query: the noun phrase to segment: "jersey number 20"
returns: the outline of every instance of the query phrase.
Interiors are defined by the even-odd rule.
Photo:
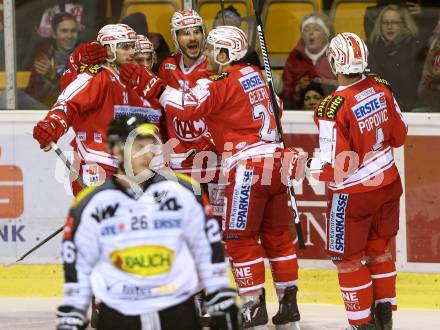
[[[259,103],[253,106],[253,120],[262,119],[262,124],[260,130],[260,137],[261,137],[263,141],[275,141],[276,139],[276,130],[270,128],[270,124],[271,114],[273,113],[272,108],[270,102],[269,105],[269,109],[266,108],[263,104]]]

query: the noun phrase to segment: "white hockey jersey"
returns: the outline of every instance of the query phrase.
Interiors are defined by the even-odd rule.
[[[222,245],[219,225],[215,219],[209,217],[210,209],[206,196],[195,196],[191,184],[187,182],[186,176],[172,174],[174,180],[167,179],[163,174],[156,173],[148,182],[143,192],[137,195],[122,187],[113,179],[109,179],[101,186],[88,188],[79,194],[72,206],[65,226],[62,251],[65,278],[64,293],[64,304],[73,306],[82,310],[87,310],[93,293],[97,299],[114,309],[126,315],[140,315],[145,313],[156,312],[178,304],[186,300],[200,289],[200,284],[209,293],[229,286],[229,279]]]

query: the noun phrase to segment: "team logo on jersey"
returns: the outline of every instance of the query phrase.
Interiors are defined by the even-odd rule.
[[[265,82],[257,72],[252,73],[244,76],[240,78],[239,77],[239,81],[242,86],[243,90],[247,93],[256,89],[260,87],[264,87],[265,86]]]
[[[174,70],[176,69],[176,65],[174,64],[169,63],[165,63],[164,67],[166,71],[167,70]]]
[[[337,112],[341,107],[344,101],[344,98],[341,96],[340,95],[336,95],[329,103],[329,105],[326,109],[326,117],[329,119],[334,120],[336,116]]]
[[[361,102],[355,105],[352,109],[357,120],[359,121],[377,112],[386,108],[385,94],[383,92],[372,95]]]
[[[174,131],[179,139],[185,141],[194,141],[198,139],[201,135],[205,133],[208,129],[205,123],[202,119],[195,121],[183,121],[175,117],[173,120],[173,127]]]
[[[247,169],[243,166],[239,166],[237,170],[234,190],[233,192],[230,218],[229,229],[236,230],[245,230],[247,224],[248,212],[250,201],[251,188],[253,173],[253,169]]]
[[[174,251],[166,247],[153,245],[146,245],[144,246],[137,246],[111,252],[109,257],[115,267],[124,272],[130,273],[142,277],[147,277],[169,273],[174,259]]]
[[[328,240],[328,251],[343,254],[345,249],[345,227],[346,209],[348,201],[348,194],[334,194],[332,201],[332,207],[330,213],[329,221]]]

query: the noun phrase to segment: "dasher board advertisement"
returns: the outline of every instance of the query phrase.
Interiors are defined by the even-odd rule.
[[[0,119],[0,263],[8,263],[15,260],[57,229],[63,224],[69,206],[72,201],[67,169],[53,152],[43,152],[32,137],[32,130],[35,123],[45,116],[45,112],[33,111],[1,111]],[[395,255],[398,269],[403,271],[426,272],[438,271],[440,264],[440,204],[436,198],[440,189],[440,173],[437,169],[440,162],[440,114],[404,114],[409,127],[409,135],[404,147],[394,150],[394,157],[404,184],[404,194],[401,199],[400,228],[395,244]],[[296,184],[295,190],[303,228],[306,249],[298,252],[301,266],[307,268],[334,268],[325,253],[326,191],[324,183],[306,178]],[[318,132],[313,120],[312,113],[303,111],[285,111],[282,119],[286,144],[307,152],[310,156],[318,151]],[[22,263],[39,264],[55,264],[60,262],[60,246],[61,234],[26,258]],[[71,132],[59,141],[60,148],[68,154],[73,149],[68,145],[73,135]]]

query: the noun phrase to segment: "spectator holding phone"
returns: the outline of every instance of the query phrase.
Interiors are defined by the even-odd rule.
[[[423,44],[419,37],[418,30],[415,22],[409,13],[408,9],[394,5],[388,5],[382,9],[376,21],[372,32],[367,41],[368,48],[370,52],[369,59],[369,66],[372,72],[379,74],[389,81],[393,87],[393,91],[403,111],[407,111],[420,106],[417,93],[418,84],[420,80],[423,64],[423,59],[420,58],[420,50]]]

